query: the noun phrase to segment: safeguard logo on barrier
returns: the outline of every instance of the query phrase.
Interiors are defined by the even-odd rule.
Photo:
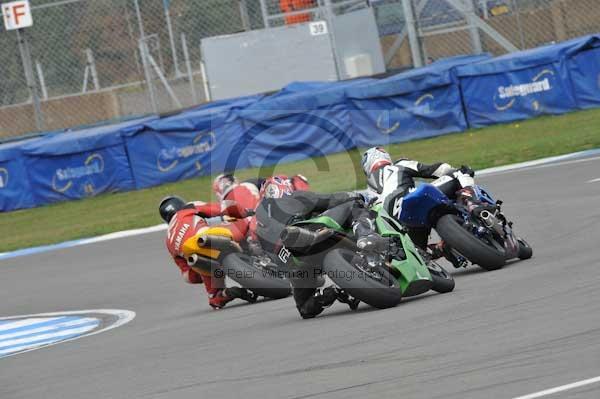
[[[554,76],[554,71],[547,69],[545,69],[533,78],[531,82],[521,84],[498,87],[497,91],[494,95],[494,107],[499,111],[505,111],[511,109],[519,98],[523,98],[542,93],[551,91],[553,88],[551,80]],[[540,111],[540,102],[534,99],[531,103],[532,110]]]
[[[2,189],[8,186],[9,174],[8,170],[5,168],[0,168],[0,189]]]
[[[157,158],[157,166],[158,170],[164,173],[171,171],[182,161],[191,157],[195,157],[210,152],[215,148],[217,143],[215,131],[208,132],[200,132],[191,142],[189,146],[164,148],[159,151]],[[195,164],[195,166],[198,171],[202,169],[202,165],[198,159]]]
[[[87,157],[83,165],[74,167],[61,168],[56,170],[53,176],[52,185],[53,190],[60,193],[64,193],[74,186],[74,182],[75,182],[84,178],[89,178],[95,175],[99,175],[104,172],[105,164],[102,155],[94,153]],[[93,195],[95,191],[93,183],[90,181],[84,185],[84,190],[86,194]]]
[[[380,132],[385,135],[389,135],[398,130],[401,126],[399,119],[396,115],[403,109],[395,108],[390,110],[385,110],[381,113],[376,122],[376,125]],[[415,102],[414,106],[411,110],[416,113],[423,114],[429,114],[432,112],[431,103],[435,98],[434,94],[428,93],[418,98]]]

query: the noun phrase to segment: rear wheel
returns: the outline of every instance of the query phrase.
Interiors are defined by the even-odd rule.
[[[246,254],[234,253],[225,257],[222,263],[222,267],[225,271],[225,275],[231,278],[243,287],[248,289],[258,295],[274,299],[279,299],[287,297],[291,294],[291,288],[288,280],[281,278],[277,275],[277,266],[271,262],[261,262],[257,257]]]
[[[334,249],[325,256],[323,263],[323,269],[332,280],[339,286],[345,290],[352,296],[373,307],[381,309],[394,307],[401,301],[402,295],[400,287],[396,280],[385,266],[367,267],[360,265],[355,252],[345,249]]]
[[[499,248],[499,244],[494,245],[485,242],[475,236],[470,232],[463,228],[457,215],[449,214],[441,217],[438,221],[436,226],[436,230],[442,239],[454,249],[460,253],[473,263],[477,264],[487,270],[494,270],[502,268],[505,263],[505,251]]]
[[[532,257],[533,253],[532,247],[523,239],[519,238],[518,241],[519,245],[518,254],[518,258],[522,260],[528,259]]]

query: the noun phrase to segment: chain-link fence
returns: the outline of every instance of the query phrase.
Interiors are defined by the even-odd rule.
[[[34,24],[19,35],[14,31],[0,31],[0,117],[0,136],[12,136],[35,131],[46,131],[158,112],[165,112],[192,106],[206,100],[200,45],[202,38],[326,19],[328,6],[337,15],[372,6],[379,26],[382,49],[389,69],[417,66],[445,56],[486,51],[497,55],[600,31],[600,8],[595,0],[63,0],[31,0]],[[29,52],[31,63],[29,80],[24,58]],[[39,119],[34,111],[37,97],[39,105]]]
[[[382,31],[382,44],[385,50],[388,67],[399,67],[414,64],[424,64],[443,57],[460,54],[477,53],[483,51],[497,55],[547,44],[555,43],[586,34],[600,32],[600,9],[596,0],[383,0],[378,18],[386,23],[382,26],[389,32]],[[411,27],[413,28],[413,41],[409,39]]]

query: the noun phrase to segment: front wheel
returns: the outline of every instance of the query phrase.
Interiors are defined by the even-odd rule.
[[[487,270],[494,270],[502,268],[505,263],[505,251],[481,240],[468,231],[460,224],[456,215],[448,214],[441,217],[436,224],[436,230],[442,239],[454,249],[460,253],[473,263],[477,264]]]
[[[455,287],[455,282],[452,276],[440,265],[434,261],[430,261],[427,266],[431,276],[432,280],[432,285],[431,289],[439,293],[447,293],[452,292]]]
[[[390,308],[395,306],[401,301],[402,295],[399,284],[390,272],[388,268],[382,265],[374,267],[364,267],[357,262],[358,258],[354,252],[346,249],[334,249],[325,256],[323,263],[324,272],[339,286],[345,290],[353,297],[373,307],[381,309]]]
[[[257,257],[246,254],[238,253],[234,253],[226,256],[222,262],[222,266],[225,271],[225,275],[231,278],[245,288],[250,290],[258,295],[274,299],[279,299],[287,297],[291,294],[291,288],[289,281],[278,276],[277,267],[274,263],[262,262]]]

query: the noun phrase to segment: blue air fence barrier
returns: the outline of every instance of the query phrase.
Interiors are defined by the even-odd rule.
[[[144,118],[117,124],[92,128],[46,136],[22,147],[36,206],[59,201],[78,199],[108,192],[127,191],[135,188],[123,139],[121,133],[130,129],[136,129],[153,118]]]
[[[23,145],[35,142],[38,138],[8,143],[0,145],[0,212],[5,212],[20,209],[34,207],[35,204],[31,188],[29,184],[29,180],[21,149]]]
[[[235,113],[236,109],[242,108],[256,100],[248,102],[229,102],[218,107],[199,108],[148,123],[143,130],[125,134],[124,136],[137,189],[194,177],[219,173],[225,170],[226,160],[233,157],[236,161],[232,168],[244,168],[249,166],[241,152],[232,156],[232,150],[243,134],[243,129]]]
[[[249,164],[254,167],[265,167],[284,162],[290,162],[347,150],[356,147],[353,137],[353,131],[345,99],[345,89],[369,81],[364,79],[333,84],[313,82],[305,84],[294,83],[283,89],[282,93],[268,97],[244,109],[237,112],[244,128],[244,133],[232,152],[233,158],[229,160],[226,169],[231,170],[236,154],[241,154],[248,159]]]
[[[568,56],[567,65],[573,85],[574,93],[578,107],[582,109],[586,109],[600,106],[600,35],[593,35],[583,48],[576,52]]]
[[[202,110],[207,110],[213,108],[217,108],[224,109],[228,107],[231,109],[242,108],[255,102],[259,100],[264,97],[264,94],[259,94],[255,95],[252,95],[234,98],[214,101],[209,103],[205,103],[195,107],[194,107],[184,112],[194,112]]]
[[[441,60],[425,67],[414,69],[377,81],[351,87],[346,90],[349,104],[351,119],[355,134],[354,139],[358,146],[380,145],[457,132],[465,130],[467,125],[463,111],[460,90],[454,71],[455,67],[470,63],[489,59],[490,55],[485,54],[474,56],[459,56]]]
[[[472,127],[480,127],[535,117],[544,114],[561,114],[577,109],[573,85],[566,61],[568,57],[577,54],[591,45],[596,39],[591,35],[557,44],[545,46],[533,49],[509,54],[489,60],[457,68],[468,124]]]

